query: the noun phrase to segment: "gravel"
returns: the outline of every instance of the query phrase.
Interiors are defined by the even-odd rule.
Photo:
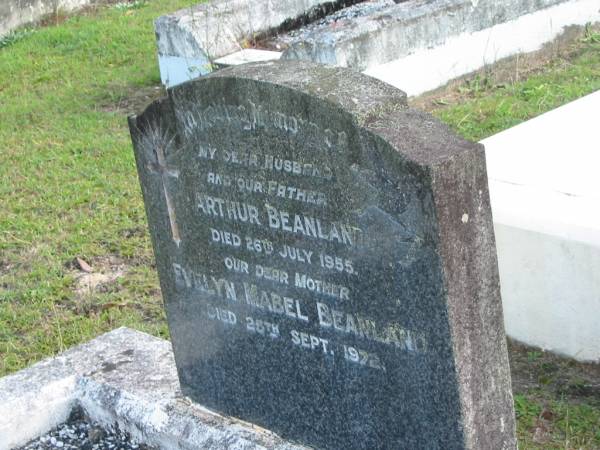
[[[74,410],[67,422],[55,428],[46,434],[15,450],[75,450],[156,450],[155,448],[139,443],[133,442],[128,434],[116,428],[113,430],[108,430],[89,420],[84,412],[79,408]]]

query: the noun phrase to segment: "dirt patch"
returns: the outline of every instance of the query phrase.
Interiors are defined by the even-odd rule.
[[[588,34],[600,31],[600,24],[588,27],[572,26],[565,29],[564,33],[552,42],[545,44],[541,50],[530,53],[517,55],[509,57],[452,81],[442,87],[409,100],[409,104],[416,108],[430,113],[451,105],[459,104],[466,99],[473,98],[483,90],[510,85],[525,80],[529,77],[543,71],[550,64],[568,64],[583,51],[582,39]]]
[[[118,279],[124,276],[128,269],[128,264],[123,260],[114,256],[108,256],[95,258],[89,261],[77,258],[69,264],[74,281],[74,291],[78,299],[84,299],[95,293],[110,292],[114,291],[116,287]]]
[[[554,354],[509,340],[509,354],[512,380],[513,392],[517,394],[523,394],[538,390],[542,390],[553,395],[558,399],[564,399],[576,403],[596,404],[600,407],[600,364],[582,363],[569,358],[561,357]]]
[[[15,266],[6,260],[0,259],[0,297],[3,291],[9,291],[12,286],[9,280],[9,275]]]
[[[142,87],[134,87],[127,89],[121,89],[125,92],[116,101],[104,102],[100,102],[98,107],[103,111],[127,115],[137,114],[143,111],[153,101],[166,96],[166,92],[163,86],[159,84],[158,85]]]
[[[73,280],[72,290],[74,294],[61,302],[63,306],[78,315],[90,317],[98,315],[110,309],[133,309],[141,313],[150,320],[154,320],[162,314],[161,292],[158,286],[145,284],[136,288],[131,292],[131,285],[139,282],[139,275],[136,271],[137,267],[148,264],[136,259],[126,259],[112,255],[87,259],[76,258],[66,264],[68,271]]]
[[[51,13],[43,17],[37,22],[33,24],[37,27],[41,27],[56,26],[61,24],[71,17],[78,15],[89,15],[94,14],[101,8],[107,7],[121,2],[126,3],[128,1],[120,0],[94,0],[86,5],[80,7],[73,11],[67,11],[61,8],[57,8]]]
[[[3,276],[9,274],[14,266],[14,265],[7,261],[8,260],[0,259],[0,276]]]

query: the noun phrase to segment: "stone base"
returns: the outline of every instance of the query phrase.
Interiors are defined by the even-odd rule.
[[[119,328],[82,345],[9,376],[0,379],[0,450],[8,450],[38,437],[66,420],[75,406],[81,405],[93,420],[108,428],[118,424],[119,428],[130,433],[133,439],[163,449],[263,449],[296,450],[305,448],[285,441],[268,431],[233,418],[224,417],[191,402],[181,395],[170,342],[126,328]]]

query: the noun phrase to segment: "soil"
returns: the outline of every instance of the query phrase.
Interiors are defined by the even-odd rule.
[[[558,399],[566,400],[570,403],[583,403],[600,406],[600,364],[594,363],[584,363],[535,348],[524,345],[515,341],[509,340],[509,355],[511,370],[513,393],[518,394],[524,394],[536,391],[542,391]]]
[[[125,115],[138,114],[142,112],[149,104],[158,99],[166,96],[166,92],[163,86],[159,84],[160,85],[141,87],[132,87],[127,93],[122,96],[118,102],[100,104],[99,107],[102,111],[109,112],[113,112]]]
[[[67,266],[72,269],[71,273],[75,282],[75,291],[78,296],[82,297],[97,291],[102,292],[106,292],[107,287],[125,274],[128,268],[127,262],[115,256],[107,256],[105,257],[99,257],[95,258],[89,263],[79,258],[77,258]]]

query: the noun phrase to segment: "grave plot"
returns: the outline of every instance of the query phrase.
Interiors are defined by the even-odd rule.
[[[181,395],[177,374],[170,342],[137,331],[122,327],[16,373],[0,379],[0,450],[13,450],[23,445],[23,450],[72,448],[98,450],[121,448],[129,450],[167,450],[185,448],[209,450],[222,450],[226,448],[289,450],[308,450],[304,447],[290,444],[272,434],[231,418],[221,416],[199,405],[193,404]]]
[[[256,61],[283,59],[299,59],[352,68],[396,86],[412,96],[434,89],[453,79],[512,55],[536,50],[562,33],[565,27],[600,21],[596,0],[490,1],[459,0],[422,2],[417,0],[338,1],[333,3],[314,1],[272,3],[265,0],[252,2],[217,0],[157,18],[156,25],[158,55],[162,81],[167,86],[173,86],[226,66]]]
[[[134,443],[129,435],[114,426],[106,428],[90,420],[82,409],[76,405],[72,411],[67,421],[15,450],[121,450],[158,450],[144,444]]]

